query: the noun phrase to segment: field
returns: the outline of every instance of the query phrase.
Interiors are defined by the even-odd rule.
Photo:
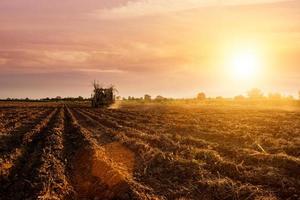
[[[81,105],[53,103],[2,103],[0,107],[0,199],[123,199],[266,199],[300,199],[300,110],[268,109],[249,107],[219,106],[200,106],[194,107],[159,105],[126,105],[116,109],[94,109]]]

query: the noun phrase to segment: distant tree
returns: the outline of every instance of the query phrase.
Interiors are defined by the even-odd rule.
[[[206,98],[206,97],[205,93],[201,92],[197,94],[197,100],[205,100]]]
[[[81,96],[77,96],[79,97],[77,98],[79,101],[83,101],[85,99]]]
[[[121,100],[123,98],[120,96],[116,96],[116,100]]]
[[[138,100],[140,98],[132,96],[128,96],[128,100]]]
[[[269,93],[268,97],[269,97],[270,100],[278,100],[282,99],[282,95],[279,93]]]
[[[144,95],[144,100],[147,101],[151,101],[151,96],[147,94]]]
[[[294,100],[294,97],[291,95],[290,95],[285,98],[288,100]]]
[[[244,100],[246,98],[242,95],[237,95],[239,96],[235,96],[234,99],[237,100]]]
[[[247,92],[249,98],[252,99],[262,99],[263,97],[263,93],[260,89],[256,88],[253,89],[249,91],[248,90],[248,94]]]
[[[154,99],[160,101],[167,99],[163,97],[164,96],[159,95]]]
[[[217,96],[216,99],[219,100],[223,100],[223,97],[221,96]]]

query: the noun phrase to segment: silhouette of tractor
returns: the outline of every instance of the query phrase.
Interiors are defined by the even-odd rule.
[[[115,97],[114,92],[116,91],[114,87],[113,86],[107,87],[109,88],[104,88],[99,85],[99,83],[95,82],[93,83],[94,89],[92,96],[92,107],[96,108],[107,107],[115,103]]]

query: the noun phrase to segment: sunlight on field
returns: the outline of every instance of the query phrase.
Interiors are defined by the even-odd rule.
[[[95,149],[80,149],[75,156],[73,165],[74,167],[74,172],[73,174],[75,183],[78,191],[80,191],[81,197],[102,196],[111,199],[119,194],[122,194],[129,190],[127,180],[132,179],[133,169],[135,162],[134,157],[134,153],[117,142],[115,142],[104,146],[105,148],[100,147]],[[95,183],[95,179],[99,184],[100,182],[102,187],[96,188]]]
[[[0,0],[0,184],[0,200],[101,200],[300,200],[300,0],[85,0],[26,0]]]
[[[8,199],[26,199],[18,197],[33,197],[64,199],[69,195],[77,197],[72,199],[134,199],[180,199],[184,197],[191,199],[221,199],[234,199],[238,195],[240,199],[292,199],[299,196],[299,173],[300,167],[299,110],[284,110],[280,104],[276,108],[265,106],[248,105],[252,102],[243,100],[244,104],[239,102],[223,101],[214,102],[210,100],[201,104],[193,103],[143,103],[133,102],[123,103],[118,109],[92,108],[88,105],[78,104],[41,104],[32,108],[21,103],[19,107],[0,107],[0,124],[2,128],[0,144],[0,159],[5,163],[12,163],[0,166],[2,190],[0,196],[7,195]],[[18,194],[14,191],[24,191]]]

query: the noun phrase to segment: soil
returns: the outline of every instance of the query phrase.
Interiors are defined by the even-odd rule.
[[[0,199],[6,200],[33,199],[192,199],[300,199],[300,112],[280,110],[213,108],[153,107],[140,106],[111,109],[97,109],[73,105],[57,104],[51,106],[42,104],[30,106],[14,104],[0,107]]]

